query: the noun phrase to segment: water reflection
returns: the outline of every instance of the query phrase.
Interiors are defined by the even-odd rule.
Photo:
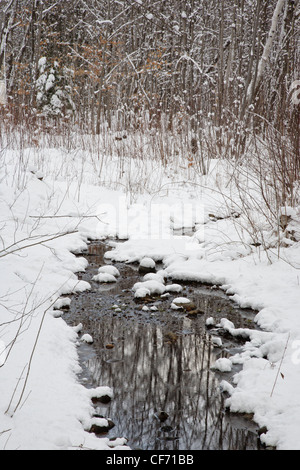
[[[110,322],[95,322],[94,327],[96,355],[89,359],[87,366],[91,375],[93,386],[104,384],[113,387],[115,398],[109,405],[101,405],[99,412],[113,419],[116,425],[111,434],[128,437],[130,446],[135,448],[163,450],[188,449],[232,449],[257,448],[256,435],[246,429],[233,429],[224,411],[222,395],[219,390],[219,377],[209,368],[217,355],[207,335],[177,335],[177,339],[171,342],[168,335],[157,325],[139,325],[112,318]],[[168,418],[162,423],[158,417],[161,410],[168,414]],[[114,348],[107,350],[104,345],[110,342],[114,342]]]
[[[222,316],[220,305],[213,303],[213,298],[198,300],[206,309],[205,315],[196,319],[191,319],[177,312],[164,310],[165,306],[155,313],[141,312],[132,297],[132,293],[128,289],[137,281],[138,275],[137,271],[127,266],[118,265],[123,279],[116,285],[103,289],[94,284],[91,291],[77,295],[73,299],[68,321],[75,323],[81,321],[84,325],[85,330],[92,334],[94,341],[93,346],[82,345],[81,356],[83,375],[87,381],[87,386],[94,387],[104,385],[112,387],[114,392],[114,398],[108,405],[97,405],[97,413],[112,419],[116,425],[109,433],[109,437],[127,437],[129,447],[146,450],[243,449],[258,449],[259,445],[255,428],[250,422],[239,417],[233,417],[224,411],[224,399],[219,389],[220,380],[228,378],[227,374],[220,375],[210,367],[220,355],[226,355],[228,349],[213,348],[203,320],[213,312]],[[94,256],[89,255],[90,266],[82,277],[90,282],[99,265],[103,263],[103,247],[97,250],[93,247]],[[122,306],[120,314],[111,308],[116,301]],[[159,419],[161,410],[168,417],[164,420]],[[229,309],[232,315],[236,315],[230,304]],[[113,344],[113,348],[107,349],[106,344]]]

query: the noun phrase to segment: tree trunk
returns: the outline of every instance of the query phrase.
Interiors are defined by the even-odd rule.
[[[271,52],[271,49],[276,31],[279,19],[280,14],[286,0],[278,0],[273,15],[270,29],[267,40],[264,47],[263,53],[259,62],[256,77],[252,81],[247,91],[247,103],[249,106],[257,94],[259,88],[262,80],[265,68]]]

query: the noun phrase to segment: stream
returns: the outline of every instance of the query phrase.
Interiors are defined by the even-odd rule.
[[[121,274],[116,283],[100,283],[92,280],[99,267],[108,263],[104,258],[104,253],[110,249],[109,243],[91,241],[87,252],[82,254],[89,262],[86,272],[78,273],[78,278],[90,282],[91,290],[72,295],[71,305],[64,315],[66,322],[73,326],[82,323],[84,333],[90,333],[94,344],[80,343],[78,350],[82,371],[78,379],[88,388],[108,386],[113,389],[114,396],[109,403],[97,403],[95,410],[97,414],[113,421],[114,425],[106,434],[109,438],[126,437],[130,448],[136,450],[257,450],[263,449],[258,436],[257,425],[248,417],[229,413],[224,406],[225,396],[220,390],[220,382],[224,379],[229,382],[240,367],[235,365],[231,372],[222,373],[211,368],[217,358],[230,356],[241,350],[242,344],[238,338],[233,338],[207,327],[204,321],[212,315],[217,322],[222,318],[230,319],[236,327],[256,328],[253,321],[255,311],[240,309],[219,289],[195,283],[181,283],[183,290],[180,294],[171,293],[169,297],[157,297],[147,301],[135,299],[132,290],[133,284],[144,279],[137,266],[123,263],[114,263]],[[171,300],[179,295],[193,300],[201,314],[194,315],[170,309]],[[212,335],[219,335],[222,341],[222,347],[212,345]]]

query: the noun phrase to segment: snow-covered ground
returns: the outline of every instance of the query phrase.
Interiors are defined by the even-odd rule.
[[[113,250],[107,253],[107,261],[137,262],[147,258],[164,263],[164,275],[170,276],[180,293],[180,281],[189,280],[217,284],[241,306],[258,310],[255,320],[261,329],[240,331],[224,319],[224,325],[231,334],[245,334],[247,339],[243,352],[232,357],[224,364],[215,364],[224,374],[223,388],[231,393],[226,403],[232,411],[254,413],[254,420],[269,430],[260,437],[265,444],[282,449],[300,449],[300,243],[292,240],[279,228],[272,230],[267,218],[262,216],[259,201],[246,211],[234,186],[230,166],[222,161],[211,162],[209,175],[191,175],[190,169],[179,172],[151,163],[143,162],[145,185],[141,179],[141,164],[136,161],[125,162],[123,171],[108,188],[107,182],[113,173],[113,161],[106,167],[107,179],[97,175],[94,162],[83,159],[81,155],[52,149],[44,150],[25,149],[21,152],[7,148],[1,155],[0,184],[0,286],[0,449],[72,449],[76,448],[111,449],[128,449],[122,435],[114,442],[87,432],[92,423],[91,393],[78,383],[77,330],[69,327],[57,312],[61,295],[89,289],[89,284],[78,280],[75,273],[85,268],[85,259],[73,255],[85,249],[89,239],[116,237],[127,240],[115,244]],[[227,383],[225,371],[230,370],[230,363],[242,363],[243,368],[234,378],[234,388]],[[297,210],[288,208],[293,226],[293,238],[297,240],[299,216]],[[146,285],[137,287],[132,295],[140,288],[158,288],[164,284],[161,280],[149,277]],[[259,228],[254,237],[263,237],[259,246],[253,245],[253,227]],[[177,229],[194,229],[193,235],[179,235]],[[126,196],[123,187],[130,189]],[[98,272],[106,276],[114,274]]]

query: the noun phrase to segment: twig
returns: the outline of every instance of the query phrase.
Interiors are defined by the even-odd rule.
[[[277,372],[273,386],[270,396],[271,398],[279,375],[283,360],[287,347],[290,335],[290,333],[288,333],[288,335],[284,350],[282,355],[281,359]]]
[[[49,310],[55,303],[59,297],[58,296],[46,310],[44,310],[40,324],[38,330],[33,347],[31,353],[28,365],[25,379],[23,387],[18,401],[14,409],[13,414],[15,413],[20,404],[24,394],[29,376],[31,368],[31,366],[34,354],[38,341],[42,328],[42,327],[46,314]]]
[[[71,215],[49,215],[47,216],[28,216],[31,218],[41,219],[56,218],[81,218],[79,219],[88,218],[96,218],[101,221],[98,215],[89,215],[91,216],[85,215],[75,215],[77,216]],[[105,215],[105,213],[101,214],[99,215]]]
[[[27,363],[26,363],[23,368],[20,376],[17,381],[16,386],[15,384],[14,390],[11,397],[10,401],[7,408],[5,412],[5,414],[7,414],[11,405],[13,399],[15,395],[16,391],[18,387],[18,385],[22,378],[23,373],[27,365]]]
[[[11,251],[2,250],[2,254],[3,253],[2,255],[0,251],[0,258],[4,257],[15,252],[41,244],[61,237],[67,235],[79,232],[77,230],[73,230],[73,231],[64,232],[64,233],[57,234],[51,237],[44,240],[40,240],[37,242],[19,247]]]
[[[33,292],[37,282],[43,269],[44,265],[45,264],[43,264],[40,269],[36,278],[31,288],[28,296],[27,297],[20,319],[20,323],[16,333],[15,336],[11,342],[10,346],[7,353],[5,362],[6,362],[17,339],[19,335],[26,320],[26,309],[29,302],[29,300]]]

